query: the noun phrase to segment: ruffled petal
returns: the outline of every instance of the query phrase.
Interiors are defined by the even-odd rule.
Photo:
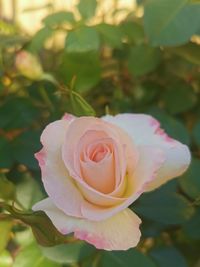
[[[47,215],[58,230],[63,234],[67,234],[73,232],[75,237],[79,239],[84,240],[99,249],[110,250],[126,250],[137,245],[140,239],[141,234],[139,228],[141,221],[138,216],[129,209],[126,209],[112,217],[106,220],[101,221],[97,222],[81,219],[76,218],[65,215],[62,211],[57,208],[49,198],[48,198],[36,204],[33,208],[33,210],[43,210]]]
[[[104,120],[120,127],[128,133],[132,138],[134,143],[139,146],[142,145],[151,145],[155,146],[163,151],[165,156],[165,161],[157,174],[156,178],[152,182],[146,189],[147,191],[155,189],[160,186],[164,183],[171,179],[181,175],[188,167],[190,163],[191,158],[190,153],[188,147],[175,140],[171,138],[160,128],[160,124],[157,120],[152,117],[148,115],[140,114],[120,114],[116,116],[112,116],[108,115],[101,118]]]

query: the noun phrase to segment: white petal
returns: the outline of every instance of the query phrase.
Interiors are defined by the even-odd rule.
[[[112,123],[120,127],[128,133],[132,138],[134,143],[139,146],[142,145],[152,145],[160,149],[164,152],[165,160],[157,175],[147,188],[147,191],[156,189],[158,187],[169,180],[178,176],[179,176],[185,172],[189,165],[191,160],[190,152],[187,146],[171,138],[160,128],[160,124],[157,120],[152,117],[148,115],[140,114],[118,114],[120,115],[114,116],[107,115],[102,118],[106,121]]]
[[[187,146],[182,144],[176,141],[177,145],[176,146],[172,148],[164,149],[165,156],[166,158],[165,162],[158,172],[157,175],[156,179],[152,180],[152,182],[148,184],[146,192],[147,191],[154,190],[160,186],[164,183],[175,177],[182,175],[187,169],[190,163],[191,159],[191,155],[189,150]]]
[[[74,232],[74,236],[79,239],[84,240],[99,249],[110,250],[126,250],[137,245],[140,239],[141,234],[139,228],[141,221],[136,214],[133,213],[130,209],[126,209],[112,217],[106,220],[97,222],[81,219],[76,218],[65,215],[62,211],[57,208],[49,198],[48,198],[36,204],[33,208],[33,210],[43,210],[51,220],[52,222],[59,231],[64,234]]]
[[[80,217],[81,215],[81,205],[84,201],[82,196],[74,184],[68,173],[68,171],[65,167],[62,160],[61,155],[61,147],[68,128],[69,124],[71,120],[64,119],[62,120],[56,121],[48,125],[44,130],[41,136],[41,141],[43,145],[42,150],[35,154],[35,155],[39,162],[41,168],[42,176],[42,180],[46,191],[49,196],[54,200],[55,204],[67,214]],[[71,202],[65,200],[67,195]]]

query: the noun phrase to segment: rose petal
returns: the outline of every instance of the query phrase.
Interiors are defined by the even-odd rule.
[[[133,169],[136,164],[138,156],[137,152],[131,139],[126,133],[119,128],[102,121],[103,120],[91,117],[82,117],[75,120],[70,124],[70,128],[66,136],[66,140],[64,144],[62,149],[63,153],[63,160],[72,177],[76,180],[78,186],[83,193],[85,198],[89,201],[98,205],[104,205],[108,206],[116,204],[121,202],[120,196],[124,189],[124,179],[122,178],[119,185],[112,193],[108,194],[104,194],[100,192],[89,186],[84,181],[80,175],[77,167],[75,163],[77,162],[77,144],[82,137],[89,131],[98,131],[105,134],[105,136],[111,138],[118,144],[117,146],[119,150],[117,154],[119,155],[119,170],[121,170],[120,176],[124,177],[126,169],[127,168],[125,159],[127,159],[128,163],[131,167]],[[124,149],[126,154],[124,156]],[[118,175],[118,173],[115,174]]]
[[[64,140],[65,135],[69,125],[73,120],[70,114],[67,120],[65,116],[65,119],[55,121],[47,125],[43,131],[40,139],[42,143],[46,150],[51,151],[57,150],[59,148],[60,150],[60,147]],[[65,115],[66,117],[66,114]]]
[[[98,191],[99,191],[106,194],[111,192],[114,190],[115,182],[115,168],[114,161],[112,153],[109,157],[102,161],[97,164],[98,163],[90,162],[82,162],[81,160],[81,166],[83,177],[87,184]]]
[[[77,145],[82,138],[89,132],[96,132],[96,135],[90,136],[90,142],[92,142],[99,138],[99,137],[104,138],[108,137],[114,139],[117,143],[118,139],[116,134],[113,130],[111,125],[111,129],[108,124],[97,118],[91,117],[82,117],[80,118],[75,120],[71,123],[70,128],[66,135],[65,142],[64,142],[62,151],[63,153],[63,162],[64,160],[66,166],[69,171],[71,176],[78,180],[79,180],[79,173],[77,170],[77,166],[75,165],[77,161],[77,158],[74,158],[78,155],[76,154],[78,148]],[[120,175],[123,176],[125,172],[126,168],[126,164],[124,162],[124,157],[119,159],[120,160],[119,164],[121,173],[116,175]],[[119,155],[123,154],[123,150],[118,152]],[[97,135],[98,131],[100,133]]]
[[[140,155],[137,166],[133,175],[131,176],[127,176],[125,180],[126,180],[126,191],[121,199],[121,204],[120,202],[114,207],[99,207],[92,205],[88,202],[85,202],[82,206],[81,211],[84,217],[96,221],[108,218],[126,208],[131,204],[145,191],[147,186],[154,180],[156,175],[163,163],[165,159],[163,152],[159,149],[155,149],[154,147],[150,146],[141,146],[139,150],[139,155]],[[91,198],[96,196],[91,196]]]
[[[178,142],[176,142],[176,146],[172,148],[164,148],[163,150],[165,154],[166,159],[164,163],[158,172],[156,179],[152,180],[152,181],[147,187],[146,191],[154,190],[160,186],[164,183],[175,177],[182,175],[187,169],[190,163],[191,159],[191,155],[189,150],[187,146],[182,144]]]
[[[74,236],[79,239],[84,240],[93,245],[98,249],[111,250],[126,250],[137,245],[140,239],[141,234],[139,228],[141,221],[138,216],[129,209],[126,209],[112,217],[106,220],[98,222],[88,221],[90,220],[79,219],[65,215],[62,211],[57,208],[49,198],[48,198],[36,204],[33,208],[33,210],[43,210],[47,215],[58,230],[63,234],[74,232]]]
[[[81,137],[77,145],[77,149],[75,155],[75,167],[80,177],[85,182],[92,188],[96,190],[106,194],[112,192],[119,184],[122,178],[120,174],[119,163],[119,153],[117,145],[111,138],[105,137],[105,133],[98,131],[89,131]],[[107,152],[103,157],[102,159],[97,162],[92,158],[98,156],[98,152],[96,156],[95,155],[95,148],[98,148],[99,146],[102,147],[102,146],[107,147]]]
[[[44,146],[42,150],[35,155],[39,162],[41,169],[42,175],[42,179],[45,189],[47,193],[52,199],[59,208],[63,210],[66,214],[81,217],[81,204],[84,200],[78,189],[76,187],[70,177],[67,170],[64,165],[62,161],[61,154],[61,146],[67,131],[70,121],[62,120],[56,121],[48,125],[43,132],[41,137],[41,141]],[[66,195],[70,200],[71,201],[66,201]]]
[[[128,133],[132,138],[137,145],[154,145],[162,149],[165,155],[166,160],[157,175],[154,181],[147,187],[146,191],[152,190],[158,187],[169,180],[173,178],[181,175],[188,167],[190,163],[191,158],[190,153],[188,147],[175,140],[171,138],[160,128],[160,124],[157,120],[152,117],[148,115],[138,114],[120,114],[116,116],[112,116],[108,115],[103,117],[103,120],[107,121],[116,125],[120,127]]]

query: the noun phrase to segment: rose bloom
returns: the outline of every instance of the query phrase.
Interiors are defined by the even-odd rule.
[[[120,114],[116,116],[107,115],[101,118],[89,117],[82,117],[78,118],[67,113],[63,118],[48,125],[43,132],[41,138],[42,150],[36,154],[42,173],[42,180],[46,191],[49,197],[34,205],[33,210],[40,210],[44,211],[58,230],[63,234],[68,234],[74,232],[75,237],[94,245],[97,249],[114,250],[126,250],[137,245],[141,235],[139,228],[141,221],[139,217],[132,211],[128,207],[143,193],[157,188],[164,183],[177,176],[181,175],[187,168],[190,162],[190,153],[187,146],[171,138],[161,129],[158,121],[149,115],[139,114]]]

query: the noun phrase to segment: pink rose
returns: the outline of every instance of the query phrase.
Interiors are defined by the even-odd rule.
[[[128,208],[143,192],[155,189],[167,181],[182,174],[187,168],[190,162],[190,154],[188,147],[169,137],[160,127],[159,122],[150,116],[141,114],[120,114],[116,116],[106,116],[101,118],[87,117],[77,118],[67,113],[63,118],[48,125],[42,133],[41,140],[43,147],[36,155],[41,168],[44,186],[49,197],[33,206],[33,210],[43,210],[49,217],[55,226],[61,233],[66,234],[74,232],[76,238],[87,241],[99,249],[112,250],[126,250],[137,245],[141,234],[139,228],[141,221],[136,214]]]

